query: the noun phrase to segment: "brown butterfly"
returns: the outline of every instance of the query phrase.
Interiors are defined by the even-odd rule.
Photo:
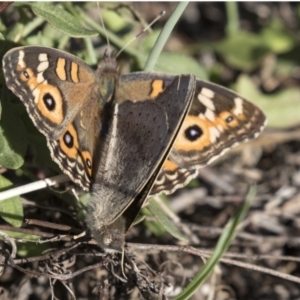
[[[264,127],[266,121],[265,116],[260,109],[240,96],[218,85],[196,79],[191,75],[175,76],[157,73],[137,72],[119,76],[116,60],[108,55],[100,62],[96,71],[92,70],[85,62],[70,54],[54,49],[42,47],[21,47],[10,50],[3,58],[3,68],[7,86],[23,101],[31,118],[38,129],[46,136],[53,160],[58,163],[63,172],[69,175],[72,180],[84,189],[91,191],[91,198],[88,205],[87,223],[94,236],[103,248],[121,251],[125,234],[148,196],[163,192],[170,193],[185,185],[197,175],[197,169],[208,164],[233,146],[257,137]]]

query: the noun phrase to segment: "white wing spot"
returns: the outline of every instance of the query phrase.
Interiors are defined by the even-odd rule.
[[[246,128],[247,129],[251,129],[252,125],[251,123],[247,123],[244,125]]]
[[[215,107],[211,99],[207,98],[206,96],[202,94],[202,92],[198,94],[198,99],[203,105],[209,109],[214,111],[215,109]]]
[[[211,143],[215,143],[217,139],[220,135],[220,133],[216,127],[209,127],[210,137],[210,139]]]
[[[233,110],[234,115],[238,115],[243,113],[243,100],[240,98],[238,97],[234,99],[235,107],[234,112]]]
[[[64,153],[60,152],[58,158],[61,158],[59,159],[63,160],[67,159],[67,157]],[[54,146],[55,146],[55,145],[54,144]]]
[[[78,173],[78,174],[82,176],[83,175],[85,175],[85,173],[84,169],[78,168],[80,167],[76,165],[76,169]]]
[[[44,62],[48,61],[47,54],[43,53],[39,54],[39,57],[38,58],[40,62]]]
[[[176,179],[177,179],[178,175],[177,177],[177,173],[173,173],[175,174],[167,174],[165,175],[168,180],[172,181]]]
[[[38,83],[40,83],[44,81],[45,80],[43,76],[43,72],[47,69],[48,69],[49,65],[49,60],[48,62],[47,54],[43,53],[42,53],[40,54],[39,54],[38,58],[41,63],[38,65],[37,70],[38,73],[37,78]]]
[[[201,90],[201,94],[211,99],[215,96],[215,92],[214,94],[213,90],[206,88],[202,88]]]
[[[75,161],[72,162],[69,158],[68,161],[68,167],[71,169],[75,167],[77,168],[76,163]]]
[[[22,49],[21,51],[19,51],[18,64],[23,70],[26,66],[24,60],[24,52]]]
[[[37,70],[38,72],[42,72],[46,70],[49,66],[49,62],[47,61],[43,61],[45,62],[42,62],[38,65]]]
[[[156,179],[155,184],[156,185],[162,185],[165,180],[165,178],[163,175],[161,179]]]
[[[224,127],[223,129],[222,125],[218,125],[217,127],[219,131],[220,132],[224,132]]]
[[[34,101],[37,105],[38,103],[40,91],[39,89],[33,89],[32,94],[33,92],[34,99]]]
[[[38,73],[37,77],[37,81],[38,83],[42,83],[44,80],[43,73]]]
[[[205,111],[205,116],[208,120],[213,121],[215,121],[215,114],[212,110],[208,109]]]

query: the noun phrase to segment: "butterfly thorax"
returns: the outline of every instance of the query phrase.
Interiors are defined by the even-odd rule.
[[[98,92],[100,93],[101,101],[100,105],[103,105],[108,102],[111,101],[115,93],[117,82],[119,76],[119,72],[117,63],[115,57],[111,55],[105,53],[103,58],[98,65],[97,71],[96,72],[97,84]]]

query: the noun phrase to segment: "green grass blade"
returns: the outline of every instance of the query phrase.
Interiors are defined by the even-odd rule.
[[[189,2],[180,2],[166,23],[157,40],[149,56],[144,68],[144,71],[152,71],[159,56],[164,46],[172,31],[174,27],[177,23],[180,17],[187,6]]]
[[[184,236],[176,226],[173,221],[169,218],[163,210],[158,202],[154,199],[152,199],[149,204],[148,208],[150,212],[151,212],[160,223],[167,232],[168,232],[176,238],[182,241],[187,242],[188,240],[186,236]]]
[[[227,15],[227,22],[226,31],[227,35],[233,35],[238,33],[240,25],[239,24],[239,17],[238,6],[237,2],[227,2],[225,3]]]
[[[184,291],[174,298],[176,300],[183,300],[188,299],[194,294],[204,281],[211,273],[218,262],[222,256],[227,250],[229,246],[232,239],[234,238],[238,224],[243,220],[256,193],[256,187],[251,187],[246,197],[246,200],[243,205],[239,210],[234,217],[232,217],[226,226],[222,234],[219,239],[214,252],[201,270],[194,278],[186,288]]]

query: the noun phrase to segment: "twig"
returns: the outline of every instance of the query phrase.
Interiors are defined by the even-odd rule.
[[[176,252],[182,252],[189,253],[201,257],[209,258],[211,256],[211,252],[209,254],[204,251],[188,246],[180,246],[160,245],[156,245],[138,244],[128,243],[129,249],[139,250],[156,251],[162,251],[169,252],[167,251]],[[300,278],[298,277],[287,274],[268,268],[258,266],[253,264],[241,262],[239,261],[225,258],[221,258],[221,262],[252,270],[258,271],[267,274],[271,275],[288,280],[293,282],[300,283]]]
[[[63,174],[56,176],[42,180],[37,181],[32,183],[8,190],[1,192],[0,193],[0,201],[7,199],[27,193],[41,189],[65,182],[70,181],[70,179],[67,175]]]

